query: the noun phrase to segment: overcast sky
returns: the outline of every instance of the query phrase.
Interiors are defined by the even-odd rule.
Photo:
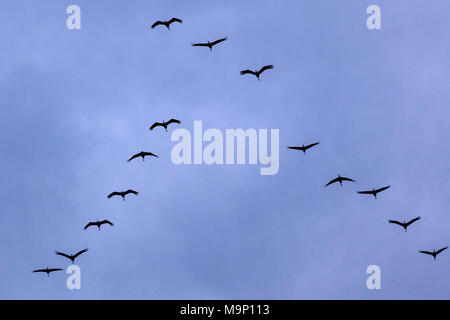
[[[1,203],[0,226],[0,299],[411,299],[450,299],[450,252],[443,252],[437,260],[417,252],[450,245],[449,146],[450,2],[409,0],[283,1],[278,0],[174,1],[3,0],[0,4],[0,153]],[[204,128],[280,129],[280,171],[274,176],[261,176],[256,165],[174,165],[169,157],[174,144],[169,138],[175,127],[192,130],[194,120],[202,120]],[[33,268],[67,267],[70,261],[54,254],[55,250],[72,253],[84,248],[90,249],[76,260],[82,271],[82,290],[67,290],[65,271],[49,275],[32,273]],[[66,8],[73,3],[81,6],[81,30],[66,29]],[[370,264],[381,267],[381,290],[366,289],[366,269]],[[368,30],[366,8],[372,4],[380,5],[382,30]],[[240,69],[257,69],[268,63],[276,67],[264,73],[258,82],[253,76],[239,76]],[[152,122],[173,118],[181,119],[182,124],[149,132]],[[228,40],[213,49],[191,47],[191,43],[217,39],[228,35]],[[404,232],[401,227],[388,224],[387,219],[408,220],[420,215],[422,219]],[[150,30],[155,19],[182,18],[184,23]],[[160,159],[125,161],[141,149],[159,154]],[[106,199],[108,193],[132,188],[140,192],[136,197]],[[393,186],[376,199],[355,192],[389,185]],[[354,178],[358,182],[323,187],[338,174]],[[111,220],[115,226],[82,230],[87,221]],[[321,141],[305,155],[285,147]]]

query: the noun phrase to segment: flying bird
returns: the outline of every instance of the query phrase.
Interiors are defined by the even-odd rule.
[[[88,248],[87,248],[85,249],[84,249],[80,251],[73,255],[69,255],[61,252],[56,251],[56,254],[59,255],[63,256],[69,259],[74,263],[74,262],[77,257],[83,253],[88,251]]]
[[[253,71],[251,70],[244,70],[240,71],[240,74],[243,75],[247,74],[251,74],[257,77],[258,80],[260,80],[260,76],[264,71],[269,69],[273,69],[274,66],[272,65],[267,65],[263,67],[258,71],[258,70]]]
[[[137,195],[138,195],[138,192],[131,189],[128,190],[119,192],[116,191],[111,193],[106,197],[110,199],[111,198],[114,196],[121,196],[125,202],[125,197],[126,195],[131,193]]]
[[[299,150],[303,151],[304,154],[306,154],[306,150],[307,150],[319,144],[319,142],[315,142],[315,143],[310,144],[306,146],[305,145],[299,146],[295,146],[289,147],[288,145],[288,149]]]
[[[213,46],[217,45],[217,44],[222,42],[228,39],[229,38],[225,37],[212,42],[202,43],[196,43],[191,45],[195,47],[198,46],[208,47],[212,52],[212,50]]]
[[[437,251],[436,252],[433,248],[433,252],[425,251],[418,251],[421,253],[431,255],[433,256],[434,260],[436,260],[436,256],[440,253],[448,248],[447,246],[443,248],[442,248]]]
[[[159,156],[150,152],[146,152],[142,151],[141,152],[134,155],[129,159],[128,158],[128,162],[129,162],[134,159],[140,157],[142,157],[142,160],[145,161],[145,156],[152,156],[158,158]]]
[[[180,120],[174,119],[173,118],[166,122],[164,120],[162,123],[158,122],[156,122],[148,129],[151,130],[152,130],[157,127],[160,126],[164,127],[167,133],[167,129],[168,125],[169,125],[173,123],[180,124],[181,122]]]
[[[374,189],[374,187],[372,191],[368,190],[370,191],[358,191],[359,194],[372,194],[375,198],[376,200],[377,198],[377,193],[381,192],[391,187],[390,186],[390,185],[377,189]]]
[[[107,220],[99,221],[97,219],[97,222],[89,222],[84,228],[84,230],[88,229],[91,226],[97,226],[99,231],[100,231],[100,229],[101,225],[106,224],[108,224],[112,226],[114,225],[113,223]]]
[[[339,174],[338,177],[328,182],[325,186],[328,186],[336,182],[339,182],[342,187],[342,182],[345,181],[355,182],[355,180],[345,177],[341,177]]]
[[[51,272],[60,271],[64,269],[58,268],[53,268],[49,269],[48,267],[45,269],[41,269],[33,270],[34,273],[40,272],[45,273],[49,276]]]
[[[420,216],[413,219],[408,222],[402,221],[404,222],[400,222],[395,220],[388,220],[389,222],[390,223],[399,225],[403,227],[406,233],[407,229],[407,227],[413,223],[419,220],[420,220],[421,217]]]
[[[168,21],[159,21],[159,20],[154,23],[151,27],[153,30],[156,26],[161,25],[165,25],[168,30],[170,30],[170,24],[172,24],[174,22],[182,23],[183,21],[181,19],[175,18],[173,18]]]

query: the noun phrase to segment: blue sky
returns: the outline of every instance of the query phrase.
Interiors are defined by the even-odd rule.
[[[0,230],[0,299],[450,299],[449,253],[445,251],[436,261],[417,252],[450,245],[449,154],[449,104],[449,1],[294,1],[170,1],[26,1],[3,0],[0,4],[0,101],[1,199]],[[170,132],[147,130],[151,123],[175,117],[183,121],[180,127],[192,130],[194,120],[202,120],[204,128],[280,129],[280,170],[275,176],[260,176],[257,166],[175,166],[170,159]],[[82,271],[82,289],[70,291],[65,287],[66,273],[52,274],[50,278],[30,271],[39,267],[68,267],[68,263],[53,251],[75,252],[88,246],[89,250],[77,262]],[[369,31],[366,26],[366,8],[373,3],[381,7],[382,30]],[[66,8],[73,3],[81,6],[82,30],[66,29]],[[381,290],[366,289],[366,267],[375,263],[381,267]],[[273,63],[275,68],[262,75],[261,81],[238,75],[241,69],[254,68]],[[184,22],[168,31],[163,28],[151,30],[149,26],[157,19],[182,18]],[[141,193],[124,201],[106,198],[108,192],[133,187]],[[211,52],[206,48],[191,48],[191,43],[217,39],[226,35],[230,39]],[[324,188],[324,184],[339,173],[356,179],[358,183]],[[356,194],[359,190],[392,184],[377,200]],[[107,218],[116,224],[111,228],[82,230],[87,221]],[[306,155],[289,150],[285,146],[320,141],[320,145]],[[156,152],[161,158],[127,163],[129,156],[142,150]],[[387,219],[408,220],[417,216],[423,217],[407,231],[387,223]]]

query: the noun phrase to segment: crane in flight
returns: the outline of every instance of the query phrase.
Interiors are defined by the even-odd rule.
[[[379,193],[385,190],[390,188],[390,185],[377,189],[373,188],[373,190],[363,191],[358,191],[359,194],[369,194],[373,195],[376,200],[377,198],[377,193]]]
[[[350,178],[345,177],[341,177],[338,173],[338,177],[328,182],[325,186],[328,186],[334,183],[339,182],[342,187],[342,182],[345,181],[355,182],[356,181]]]
[[[159,126],[163,126],[167,133],[168,129],[167,131],[168,124],[169,125],[173,123],[180,124],[181,122],[180,120],[174,119],[173,118],[166,122],[165,121],[161,122],[156,122],[148,129],[151,130],[152,130]]]
[[[421,219],[421,217],[419,216],[407,222],[403,221],[404,222],[400,222],[395,220],[388,220],[388,222],[392,224],[396,224],[402,226],[404,229],[406,233],[408,226],[417,221]]]
[[[436,260],[436,256],[440,253],[448,248],[447,246],[443,248],[442,248],[437,251],[436,252],[434,248],[433,251],[434,252],[426,251],[419,251],[420,253],[427,254],[433,256],[434,260]]]
[[[240,71],[240,74],[243,75],[247,74],[251,74],[255,76],[259,82],[260,78],[260,75],[266,70],[272,69],[275,67],[272,65],[265,65],[267,66],[263,66],[260,70],[251,71],[253,70],[244,70]]]
[[[134,155],[129,159],[128,158],[128,162],[129,162],[134,159],[140,157],[142,157],[142,160],[145,161],[145,156],[152,156],[158,158],[159,156],[155,154],[154,154],[151,152],[147,152],[141,151],[141,152]]]
[[[77,254],[70,255],[57,251],[56,250],[56,254],[67,258],[71,260],[73,264],[75,260],[79,255],[81,255],[83,253],[88,251],[87,247],[86,249],[84,249],[76,253]]]
[[[192,46],[197,47],[202,47],[200,46],[207,47],[212,51],[213,46],[214,46],[228,39],[229,38],[225,37],[223,38],[222,38],[212,42],[208,41],[207,43],[198,43],[192,44]]]
[[[167,26],[166,27],[169,31],[170,29],[170,24],[174,23],[175,22],[181,23],[184,22],[180,19],[176,18],[173,18],[168,21],[161,21],[159,20],[154,23],[151,27],[153,30],[156,26],[161,25]]]
[[[49,270],[48,266],[46,269],[41,269],[33,270],[34,273],[40,273],[38,272],[47,273],[47,276],[49,276],[51,272],[60,271],[64,269],[58,268],[50,268]]]
[[[304,146],[306,145],[298,146],[288,146],[288,149],[297,150],[303,151],[304,154],[306,154],[306,151],[311,148],[319,144],[321,142],[316,142],[311,144]]]
[[[115,191],[111,193],[107,196],[108,199],[112,198],[114,196],[121,196],[123,200],[124,201],[125,201],[125,197],[126,195],[131,193],[132,194],[138,195],[139,194],[138,192],[131,189],[128,190],[119,192]]]
[[[84,227],[84,231],[85,230],[92,226],[97,226],[99,231],[100,231],[101,225],[106,224],[108,224],[112,226],[114,225],[113,223],[107,220],[99,221],[98,220],[95,222],[90,222]]]

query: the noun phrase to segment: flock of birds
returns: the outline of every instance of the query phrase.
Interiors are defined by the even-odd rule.
[[[259,80],[262,73],[267,70],[273,69],[274,65],[267,65],[257,70],[244,70],[240,71],[240,75],[252,74]],[[214,46],[227,40],[229,38],[225,37],[211,42],[209,40],[205,43],[195,43],[191,45],[194,47],[207,47],[212,51]],[[165,26],[169,31],[171,23],[183,23],[183,20],[177,18],[173,18],[167,21],[157,21],[151,25],[152,30],[158,26]],[[180,124],[182,121],[175,119],[170,119],[168,122],[156,122],[148,129],[152,130],[158,127],[163,127],[167,133],[169,124]],[[120,196],[125,202],[125,197],[129,194],[139,195],[137,191],[130,189],[123,191],[115,191],[106,196],[109,199],[115,196]],[[102,225],[108,225],[113,226],[114,224],[107,219],[100,221],[91,221],[85,225],[84,230],[85,230],[92,226],[98,228],[99,232]],[[74,254],[67,254],[62,252],[56,251],[57,255],[64,257],[70,260],[74,263],[76,258],[88,251],[88,247]],[[421,217],[419,216],[407,222],[405,221],[388,220],[389,223],[398,225],[404,228],[405,232],[411,224],[421,219]],[[375,189],[374,187],[372,190],[358,191],[359,194],[373,195],[376,200],[377,198],[377,194],[390,188],[390,185]],[[151,152],[146,152],[142,151],[128,158],[128,162],[141,157],[144,162],[147,155],[148,156],[158,158],[159,156]],[[338,182],[342,187],[344,181],[353,182],[356,180],[338,175],[337,177],[331,180],[325,185],[326,187]],[[319,144],[319,141],[308,145],[296,146],[289,146],[288,149],[302,151],[305,155],[307,150]],[[437,250],[429,251],[421,250],[418,252],[433,256],[434,260],[436,260],[437,255],[448,248],[447,246]],[[48,268],[33,270],[33,272],[38,272],[45,273],[49,276],[52,272],[64,270],[60,268]]]
[[[120,196],[125,202],[125,197],[129,194],[139,195],[137,191],[130,189],[123,191],[114,191],[107,195],[107,198],[110,199],[115,196]],[[92,221],[88,223],[84,226],[84,231],[90,227],[97,227],[100,232],[102,225],[106,225],[115,226],[112,222],[106,219],[101,221]],[[179,124],[182,122],[174,118],[169,120],[170,121],[156,122],[148,129],[151,131],[158,127],[163,127],[167,132],[168,125],[173,124],[171,123]],[[76,258],[82,254],[88,251],[88,247],[74,254],[67,254],[62,252],[56,251],[56,255],[62,256],[72,261],[72,264],[74,264]],[[151,152],[146,152],[142,151],[130,157],[127,161],[129,162],[137,158],[141,157],[144,162],[147,155],[148,156],[158,158],[159,156]],[[46,267],[45,269],[37,269],[32,272],[39,273],[46,273],[48,277],[52,272],[61,271],[64,269],[60,268],[50,268]]]
[[[403,222],[395,220],[388,220],[389,223],[398,225],[404,228],[406,233],[408,227],[415,222],[422,218],[419,216],[408,221],[409,222],[403,221]],[[377,198],[377,194],[386,190],[390,188],[390,185],[389,185],[376,189],[360,191],[356,193],[361,194],[373,195],[376,200]],[[325,186],[326,187],[333,184],[338,182],[342,187],[344,181],[351,182],[355,182],[355,180],[347,177],[343,177],[338,174],[338,176],[328,182]],[[316,142],[308,145],[296,146],[288,146],[288,149],[303,151],[305,155],[307,150],[319,144],[319,142]],[[436,256],[440,253],[448,248],[447,246],[437,250],[433,249],[433,251],[429,251],[421,250],[418,252],[425,254],[431,255],[436,261]]]

